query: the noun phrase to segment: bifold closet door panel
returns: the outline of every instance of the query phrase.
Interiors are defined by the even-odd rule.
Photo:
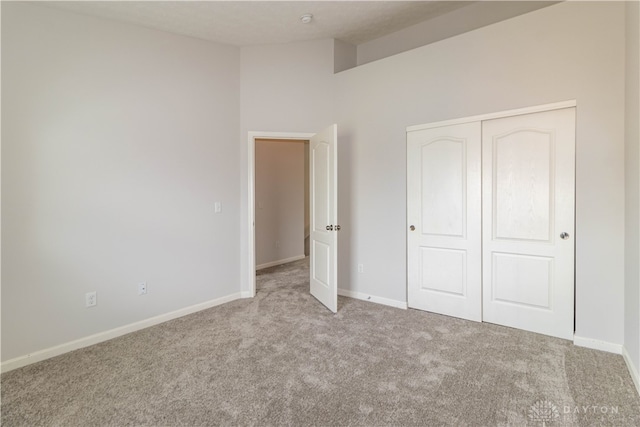
[[[476,122],[407,132],[408,202],[408,229],[407,233],[408,251],[408,305],[413,308],[478,321],[482,320],[481,261],[481,123]]]
[[[575,107],[490,120],[482,122],[482,155],[483,253],[482,257],[483,285],[483,320],[489,322],[568,339],[573,339],[574,323],[574,252],[575,160]]]

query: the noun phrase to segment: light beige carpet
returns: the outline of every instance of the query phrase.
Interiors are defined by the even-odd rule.
[[[630,425],[640,425],[640,402],[621,356],[576,347],[570,342],[489,324],[475,323],[413,310],[402,310],[347,298],[339,298],[339,313],[334,316],[309,295],[306,260],[262,271],[258,277],[258,292],[256,298],[236,301],[1,375],[2,396],[2,426],[10,426],[245,425],[368,425],[424,426],[447,425]]]

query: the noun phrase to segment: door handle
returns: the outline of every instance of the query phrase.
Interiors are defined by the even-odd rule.
[[[565,240],[569,239],[570,236],[569,233],[566,232],[562,232],[560,235],[561,239]]]
[[[412,225],[409,227],[411,231],[415,231],[415,227],[416,226]]]
[[[326,228],[327,231],[332,231],[333,229],[333,225],[327,225]]]

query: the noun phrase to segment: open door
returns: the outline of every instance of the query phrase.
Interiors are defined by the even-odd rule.
[[[310,140],[309,152],[310,156],[310,293],[333,312],[337,312],[337,233],[340,229],[337,219],[337,125],[334,124],[313,136]]]

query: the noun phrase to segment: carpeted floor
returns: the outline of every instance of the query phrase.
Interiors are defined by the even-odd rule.
[[[640,400],[621,356],[575,347],[571,342],[493,325],[476,323],[414,310],[402,310],[347,298],[339,298],[339,314],[330,313],[308,294],[307,259],[259,272],[257,296],[253,299],[239,300],[1,375],[3,426],[245,425],[368,425],[424,426],[447,425],[555,425],[640,425]]]

